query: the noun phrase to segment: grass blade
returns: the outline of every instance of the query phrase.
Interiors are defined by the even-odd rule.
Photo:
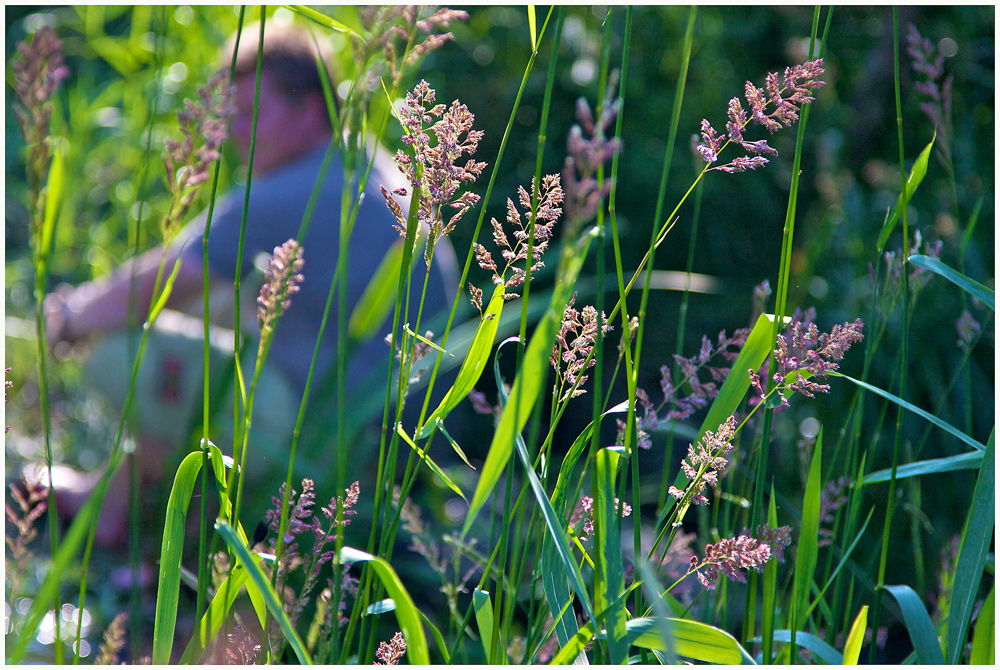
[[[970,665],[986,665],[991,666],[995,665],[995,587],[990,592],[980,612],[974,633],[970,658]]]
[[[774,617],[776,610],[777,573],[778,561],[768,561],[764,568],[762,580],[762,612],[761,616],[762,634],[762,659],[768,659],[764,662],[769,664],[772,657],[773,634],[774,628]],[[776,513],[776,500],[773,483],[770,488],[770,495],[767,518],[767,523],[770,528],[778,528]]]
[[[394,570],[388,562],[383,559],[354,548],[346,546],[340,550],[340,559],[342,563],[355,562],[369,562],[382,581],[387,593],[396,602],[396,617],[406,642],[406,651],[410,665],[429,665],[427,641],[421,623],[421,617],[413,601]]]
[[[995,311],[995,291],[957,271],[943,263],[938,259],[918,254],[909,256],[909,262],[916,266],[938,274],[963,289],[975,298],[987,305],[991,310]]]
[[[995,432],[991,434],[973,495],[972,507],[958,558],[952,590],[948,624],[948,663],[959,664],[963,650],[975,600],[990,548],[995,518],[995,473],[994,440]]]
[[[352,340],[366,340],[373,336],[391,312],[394,305],[403,254],[403,240],[397,240],[386,253],[364,290],[350,316],[348,324],[348,334]]]
[[[925,419],[969,445],[980,451],[986,452],[986,446],[954,427],[922,409],[888,392],[864,382],[838,372],[830,372],[829,375],[834,376],[848,380],[866,390],[895,403],[901,407],[910,411]]]
[[[921,152],[914,164],[906,181],[905,189],[901,193],[894,208],[886,220],[878,237],[877,246],[878,253],[881,254],[901,215],[906,204],[911,200],[914,193],[926,174],[927,170],[929,157],[936,137],[936,129],[935,135]]]
[[[794,644],[809,650],[825,663],[831,665],[840,665],[844,664],[843,656],[823,640],[813,635],[800,630],[794,631],[786,629],[774,631],[774,641],[789,643],[794,639]]]
[[[791,628],[789,640],[792,644],[792,661],[795,662],[794,649],[797,642],[796,635],[804,625],[804,613],[807,607],[812,582],[818,559],[818,537],[821,500],[822,478],[821,472],[823,433],[822,428],[817,438],[805,490],[802,511],[802,519],[794,569],[793,596],[791,607]]]
[[[433,460],[426,453],[426,451],[417,446],[413,440],[408,436],[401,424],[397,424],[396,431],[403,439],[441,480],[454,492],[461,497],[464,501],[468,502],[461,490]]]
[[[899,605],[909,636],[919,659],[922,664],[944,665],[944,661],[936,631],[928,613],[916,592],[907,585],[888,585],[881,588],[890,593]]]
[[[845,644],[842,663],[844,665],[857,665],[859,659],[867,622],[868,605],[863,605],[852,625]]]
[[[909,477],[968,469],[975,469],[979,468],[984,458],[984,452],[974,451],[958,455],[916,462],[897,467],[896,480]],[[889,481],[891,477],[891,469],[884,469],[871,474],[865,477],[861,485],[865,485],[878,482]]]
[[[594,493],[595,535],[595,549],[602,552],[602,559],[599,563],[603,588],[595,591],[595,606],[598,611],[606,611],[604,622],[608,637],[610,664],[621,664],[627,661],[628,645],[623,643],[626,631],[626,615],[624,599],[618,596],[624,591],[624,583],[619,521],[620,517],[615,500],[615,481],[619,468],[620,448],[609,447],[599,450],[596,455],[597,489]]]
[[[225,620],[226,615],[233,605],[249,575],[242,565],[236,565],[219,586],[214,598],[199,622],[196,631],[178,662],[182,665],[188,665],[198,663],[205,650]]]
[[[587,665],[586,657],[583,657],[582,662],[578,663],[574,662],[584,652],[585,646],[594,638],[594,627],[592,623],[588,623],[572,636],[560,649],[550,662],[550,665],[567,665],[572,664],[576,665],[580,664]]]
[[[302,5],[285,5],[291,10],[325,27],[338,32],[345,33],[358,39],[363,45],[367,41],[359,34],[342,23],[328,16],[306,6]]]
[[[462,400],[471,392],[486,366],[492,350],[504,302],[504,285],[499,285],[495,289],[492,297],[484,313],[471,346],[453,385],[442,399],[437,409],[430,415],[417,435],[417,439],[427,438],[436,426],[437,420],[442,419]]]
[[[537,49],[537,30],[536,7],[533,5],[527,5],[527,12],[530,38],[531,42],[531,47],[533,50]]]
[[[492,655],[494,622],[492,602],[489,593],[476,588],[473,593],[473,602],[475,610],[475,614],[486,659],[489,664],[506,664],[506,643],[502,638],[502,630],[498,650],[503,655],[502,661],[495,661]]]
[[[727,665],[734,665],[746,663],[753,664],[752,658],[733,636],[721,629],[700,622],[684,619],[672,618],[667,621],[673,638],[673,650],[677,655],[699,661]],[[663,639],[660,624],[653,618],[637,618],[629,621],[627,625],[627,636],[631,645],[662,651],[669,649],[667,641]]]

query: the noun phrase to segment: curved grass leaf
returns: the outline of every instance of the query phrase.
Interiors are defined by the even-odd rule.
[[[857,665],[859,659],[867,622],[868,605],[863,605],[852,625],[845,644],[842,663],[845,665]]]
[[[401,424],[397,424],[396,431],[403,439],[441,480],[453,491],[465,501],[468,502],[460,488],[447,475],[426,453],[426,451],[417,446],[413,440],[408,436]]]
[[[980,612],[974,633],[969,663],[973,665],[980,665],[995,666],[995,587],[990,592]]]
[[[428,437],[436,426],[437,420],[442,419],[462,400],[471,392],[486,366],[493,346],[503,306],[504,285],[497,286],[480,322],[471,346],[453,385],[442,399],[437,409],[430,416],[416,436],[418,440]]]
[[[794,631],[795,645],[809,650],[828,665],[840,665],[844,663],[842,655],[820,638],[801,630],[793,631],[786,629],[774,630],[773,642],[791,643]],[[758,642],[760,637],[753,640]]]
[[[974,604],[991,544],[991,539],[994,531],[995,511],[995,459],[994,455],[995,433],[991,433],[987,448],[974,491],[971,510],[959,553],[952,589],[948,623],[948,663],[959,664],[964,647]]]
[[[422,611],[418,610],[418,612],[424,624],[429,627],[441,654],[445,665],[450,664],[450,656],[447,645],[439,629],[427,617]]]
[[[610,663],[618,665],[627,662],[628,645],[623,643],[626,631],[626,615],[624,599],[620,597],[624,589],[623,565],[619,527],[619,514],[616,509],[615,496],[615,482],[618,471],[621,447],[608,447],[598,451],[596,455],[597,488],[594,495],[595,537],[595,551],[600,553],[600,583],[604,588],[595,588],[595,606],[598,611],[604,611],[606,615],[604,622],[608,635]]]
[[[473,593],[473,603],[481,641],[484,651],[484,656],[491,665],[498,664],[492,655],[494,626],[493,607],[489,593],[476,588]],[[503,655],[501,663],[506,664],[508,660],[506,656],[506,650],[507,646],[501,630],[501,638],[498,644],[497,653]]]
[[[905,193],[901,193],[894,208],[887,218],[879,235],[877,243],[877,251],[881,254],[901,215],[904,202],[908,203],[912,198],[913,194],[926,174],[930,153],[936,137],[936,129],[935,135],[925,148],[920,153],[911,170],[906,182]]]
[[[912,264],[938,274],[963,289],[975,298],[987,305],[991,310],[995,311],[995,291],[957,271],[948,266],[937,259],[923,255],[911,255],[908,260]]]
[[[934,626],[926,609],[916,592],[907,585],[894,585],[881,587],[891,594],[898,604],[908,633],[917,655],[922,664],[944,665],[944,659]]]
[[[819,605],[824,594],[833,583],[836,577],[847,562],[866,530],[874,512],[874,505],[870,510],[865,522],[852,543],[844,553],[840,561],[834,570],[829,576],[827,582],[819,592],[811,605],[806,611],[805,616],[808,617],[812,610]]]
[[[747,652],[732,635],[711,625],[685,619],[671,618],[668,623],[672,637],[673,649],[676,655],[700,661],[726,665],[753,664],[753,660]],[[663,639],[660,626],[654,618],[634,618],[627,623],[627,638],[632,645],[666,652],[668,648],[667,641]]]
[[[359,34],[342,23],[324,14],[303,5],[285,5],[291,10],[304,16],[321,25],[335,31],[348,34],[357,38],[363,45],[367,41]]]
[[[230,524],[224,520],[220,519],[216,521],[215,528],[238,561],[247,572],[250,579],[262,595],[267,608],[278,624],[289,646],[302,664],[312,664],[311,658],[302,640],[288,619],[283,607],[272,590],[268,579],[259,566],[262,561],[259,555],[252,555],[247,547],[245,538],[241,538]]]
[[[574,662],[581,657],[587,644],[594,638],[594,628],[592,623],[588,623],[577,631],[559,650],[550,662],[550,665],[587,665],[585,655],[580,662]]]
[[[832,371],[828,375],[845,379],[877,395],[893,402],[927,420],[962,441],[980,451],[986,452],[986,446],[954,427],[922,409],[888,392],[864,382],[838,372]]]
[[[984,457],[984,452],[974,451],[958,455],[916,462],[897,467],[897,480],[909,477],[967,469],[975,469],[980,467]],[[864,478],[862,485],[891,480],[891,469],[884,469],[871,474]]]
[[[369,605],[365,610],[364,615],[377,615],[395,611],[395,603],[392,599],[388,598]]]
[[[802,520],[796,554],[791,619],[790,643],[798,644],[797,636],[804,625],[805,618],[802,613],[806,610],[810,593],[810,589],[818,559],[818,538],[822,480],[821,472],[823,433],[821,428],[817,439],[807,480],[802,509]]]
[[[348,327],[348,334],[352,340],[365,340],[373,336],[392,310],[394,304],[403,253],[403,240],[396,240],[385,255],[369,281],[349,318]]]
[[[178,468],[168,501],[162,538],[157,594],[154,619],[153,645],[151,659],[155,666],[169,663],[173,644],[178,605],[182,558],[187,511],[203,462],[203,452],[195,451],[185,457]]]
[[[214,598],[197,626],[196,631],[178,662],[182,665],[197,664],[208,645],[224,622],[228,613],[242,589],[249,575],[241,565],[235,565],[231,572],[220,584]]]
[[[173,285],[180,269],[182,258],[178,256],[159,296],[156,302],[150,310],[148,319],[145,328],[150,328],[164,308],[171,294]]]
[[[411,665],[428,665],[429,661],[426,638],[420,621],[421,617],[411,598],[391,565],[383,559],[354,548],[345,546],[341,549],[340,558],[341,563],[358,562],[369,562],[382,581],[388,595],[395,601],[397,620],[406,642],[406,654]]]

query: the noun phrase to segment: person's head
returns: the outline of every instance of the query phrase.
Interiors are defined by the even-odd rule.
[[[261,59],[261,75],[256,139],[253,170],[258,174],[266,173],[295,159],[329,139],[331,128],[316,57],[318,44],[320,50],[320,61],[329,69],[330,58],[321,39],[315,39],[305,29],[295,26],[280,27],[269,23],[265,25],[264,44]],[[232,125],[232,136],[243,160],[248,158],[251,140],[259,40],[259,25],[244,27],[237,55],[234,83],[234,99],[235,113]],[[235,37],[223,52],[223,59],[231,57]]]

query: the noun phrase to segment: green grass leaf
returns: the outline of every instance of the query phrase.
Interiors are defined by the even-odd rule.
[[[959,553],[952,589],[948,623],[948,664],[958,664],[965,646],[965,642],[975,600],[990,548],[995,519],[995,459],[994,455],[995,437],[995,431],[990,437],[974,492],[971,510]]]
[[[774,617],[776,610],[777,573],[778,561],[769,561],[764,568],[762,580],[762,612],[761,616],[762,634],[762,658],[768,659],[772,658],[772,651],[774,624]],[[776,502],[773,483],[771,484],[767,518],[767,523],[770,528],[777,528]]]
[[[411,665],[429,665],[427,641],[422,627],[420,614],[397,574],[388,562],[383,559],[354,548],[345,546],[340,553],[341,563],[358,562],[369,562],[381,580],[388,595],[396,602],[396,617],[406,642],[406,654]]]
[[[990,592],[980,612],[974,633],[970,658],[970,665],[984,665],[991,666],[995,665],[995,587]]]
[[[199,622],[196,631],[178,662],[182,665],[189,665],[198,663],[205,650],[226,619],[227,614],[233,606],[249,576],[246,570],[240,565],[235,565],[228,576],[221,582],[214,598]]]
[[[596,455],[597,489],[594,493],[595,539],[595,551],[601,552],[600,570],[602,589],[595,589],[594,600],[596,610],[605,612],[606,616],[603,622],[608,635],[610,663],[617,665],[627,662],[628,645],[623,643],[626,631],[626,615],[624,599],[620,597],[624,589],[623,565],[619,527],[619,515],[615,509],[615,483],[621,456],[621,448],[609,447],[598,451]]]
[[[443,420],[451,410],[471,392],[486,366],[492,350],[503,306],[504,285],[496,287],[477,329],[476,334],[453,385],[442,399],[437,409],[430,415],[421,429],[416,435],[417,439],[423,439],[429,436],[436,426],[437,419]]]
[[[823,640],[804,631],[794,631],[795,645],[800,646],[810,651],[827,664],[832,665],[840,665],[844,663],[842,655]],[[788,643],[792,641],[792,631],[787,629],[774,631],[774,641]],[[758,641],[759,637],[753,640]]]
[[[56,217],[61,200],[65,174],[63,152],[58,146],[53,152],[45,192],[45,205],[42,228],[39,242],[40,244],[39,254],[41,258],[47,259],[51,249]]]
[[[804,613],[807,608],[810,591],[818,558],[818,537],[821,500],[822,478],[821,472],[823,433],[821,429],[816,442],[805,490],[802,509],[802,519],[796,553],[796,559],[793,577],[793,598],[791,606],[791,631],[792,637],[788,640],[797,645],[797,631],[804,626]]]
[[[532,50],[537,49],[537,30],[536,7],[533,5],[527,5],[527,12],[531,45]]]
[[[246,545],[246,539],[223,519],[217,519],[215,528],[238,561],[245,569],[250,579],[262,596],[267,607],[271,614],[277,622],[289,646],[302,664],[312,664],[311,658],[302,640],[292,625],[287,616],[282,605],[272,590],[268,579],[261,569],[260,564],[262,560],[259,555],[252,555]]]
[[[727,665],[734,665],[746,663],[753,664],[752,658],[733,636],[723,630],[700,622],[676,618],[670,618],[668,622],[673,641],[673,650],[677,655],[699,661]],[[661,628],[654,618],[637,618],[629,621],[627,626],[629,643],[641,647],[662,651],[666,651],[668,647],[667,641],[662,638]]]
[[[354,36],[364,44],[368,43],[361,35],[342,23],[324,14],[303,5],[284,5],[289,9],[319,24],[332,30]]]
[[[412,439],[407,434],[401,424],[397,424],[396,431],[403,439],[441,480],[454,492],[461,497],[464,501],[468,502],[460,488],[454,482],[430,457],[425,450],[418,447]]]
[[[481,641],[487,663],[494,665],[507,663],[506,650],[506,644],[501,630],[501,639],[498,644],[497,653],[503,655],[502,660],[496,661],[492,655],[494,622],[492,601],[488,592],[476,588],[473,593],[473,604]]]
[[[975,298],[987,305],[991,310],[995,311],[995,291],[944,264],[938,259],[922,255],[911,255],[908,260],[912,264],[935,273],[943,277],[963,289]]]
[[[909,477],[968,469],[976,469],[980,467],[984,457],[984,452],[975,451],[953,456],[916,462],[897,467],[896,480]],[[891,480],[891,468],[878,471],[866,476],[863,481],[862,485]]]
[[[450,656],[447,645],[439,629],[427,617],[422,611],[418,610],[418,612],[424,624],[429,627],[441,654],[445,665],[450,664]]]
[[[352,340],[366,340],[373,336],[389,315],[394,305],[403,253],[403,240],[396,240],[387,252],[369,281],[350,316],[348,324],[348,334]]]
[[[926,609],[916,592],[907,585],[883,586],[887,592],[891,594],[898,604],[908,633],[917,655],[922,664],[944,665],[944,659],[934,626]]]
[[[906,182],[905,193],[901,193],[894,208],[887,218],[879,235],[877,243],[877,248],[879,255],[883,251],[888,240],[893,231],[898,220],[901,216],[904,202],[909,203],[914,193],[926,174],[930,153],[936,137],[936,130],[935,135],[925,148],[920,153],[911,170]]]
[[[986,452],[986,446],[954,427],[922,409],[888,392],[864,382],[838,372],[830,372],[829,375],[845,379],[863,388],[868,391],[887,399],[927,420],[962,441],[980,451]]]
[[[575,662],[584,651],[586,644],[590,642],[594,636],[594,627],[592,623],[588,623],[577,631],[559,650],[551,660],[549,665],[588,665],[585,655],[579,662]]]
[[[859,660],[861,650],[864,639],[864,635],[867,623],[867,619],[868,605],[863,605],[852,625],[845,643],[842,665],[857,665]]]

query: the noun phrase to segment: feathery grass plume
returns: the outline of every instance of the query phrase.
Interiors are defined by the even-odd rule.
[[[97,658],[93,661],[95,665],[118,665],[119,655],[125,644],[126,640],[125,636],[126,632],[125,627],[128,616],[126,612],[121,612],[115,616],[104,633],[103,641],[99,646]]]
[[[727,164],[710,167],[706,169],[734,173],[765,166],[769,161],[764,155],[777,156],[778,152],[767,144],[767,140],[747,141],[742,133],[750,121],[765,128],[770,133],[792,125],[798,120],[801,106],[813,101],[812,91],[824,85],[818,78],[824,73],[822,58],[786,68],[782,79],[778,73],[768,73],[764,89],[757,87],[748,80],[745,84],[745,97],[750,109],[750,117],[737,97],[732,98],[729,103],[726,127],[728,134],[719,134],[705,118],[701,123],[701,142],[696,148],[705,162],[710,165],[717,162],[721,152],[728,143],[732,142],[740,145],[749,154],[734,159]],[[767,111],[769,105],[774,107],[771,112]]]
[[[598,329],[597,310],[589,304],[578,311],[573,304],[577,296],[575,292],[564,310],[564,314],[550,358],[551,363],[556,373],[558,389],[566,389],[559,398],[560,402],[586,393],[581,387],[588,377],[585,371],[595,365],[596,361],[590,354],[594,347],[598,336],[602,338],[614,328],[606,322],[606,317],[602,312],[601,317],[602,328]]]
[[[702,493],[706,485],[717,485],[720,471],[728,465],[727,455],[733,450],[732,440],[735,435],[736,425],[735,417],[730,416],[719,428],[717,432],[707,431],[696,445],[690,443],[687,458],[681,462],[681,467],[689,483],[684,491],[673,486],[669,486],[668,493],[679,501],[688,501],[697,505],[708,505],[708,500]]]
[[[821,525],[818,532],[820,538],[818,543],[820,547],[832,544],[834,537],[834,532],[831,528],[835,521],[834,513],[848,501],[845,491],[851,484],[851,477],[841,476],[836,480],[827,483],[821,494],[820,503],[819,521]],[[822,524],[827,524],[831,527],[823,527]]]
[[[299,291],[303,278],[301,271],[304,261],[302,257],[303,249],[294,239],[290,239],[283,244],[275,248],[267,268],[264,281],[257,299],[258,308],[257,312],[258,324],[262,336],[273,330],[277,320],[291,304],[291,296]]]
[[[230,104],[232,89],[226,72],[220,71],[213,75],[198,92],[198,100],[185,99],[183,108],[177,112],[183,139],[179,141],[168,137],[164,144],[164,158],[167,174],[167,185],[173,197],[170,208],[162,223],[165,238],[171,237],[198,194],[200,185],[208,180],[210,164],[221,157],[220,149],[227,136],[228,117],[234,113],[234,109]]]
[[[882,255],[886,270],[885,288],[883,292],[884,310],[891,311],[895,306],[902,295],[903,287],[903,250],[887,251]],[[919,230],[916,230],[909,248],[911,254],[920,254],[939,260],[944,243],[940,240],[932,241],[924,240]],[[932,274],[926,269],[910,263],[910,272],[908,277],[911,298],[915,299],[932,278]],[[875,278],[875,270],[870,264],[869,273],[874,284]]]
[[[533,237],[531,231],[532,220],[530,216],[522,218],[513,200],[508,198],[506,221],[511,229],[513,242],[504,231],[503,225],[494,218],[491,220],[494,243],[499,250],[505,264],[501,271],[488,250],[481,244],[473,243],[476,260],[481,268],[492,273],[492,282],[508,291],[521,285],[524,281],[529,263],[528,254],[529,242],[531,246],[530,272],[534,273],[544,265],[542,258],[549,245],[555,223],[562,214],[561,204],[565,198],[559,175],[551,174],[543,177],[538,195]],[[533,180],[531,193],[522,186],[518,186],[518,202],[527,213],[532,210],[532,193],[537,187]],[[473,304],[481,308],[481,292],[473,294]],[[516,298],[518,294],[505,291],[504,300]],[[524,261],[524,269],[514,264]]]
[[[426,81],[422,81],[406,95],[405,102],[396,112],[405,132],[400,140],[414,151],[413,157],[398,149],[394,159],[397,167],[410,183],[413,195],[418,198],[418,219],[422,227],[426,227],[428,236],[424,254],[426,263],[429,267],[437,239],[449,234],[463,215],[479,201],[479,196],[468,191],[457,195],[463,184],[474,182],[487,165],[472,159],[484,132],[472,129],[474,116],[465,105],[456,100],[448,108],[443,104],[435,104],[436,92]],[[380,190],[397,222],[396,228],[403,237],[406,233],[406,215],[384,186]],[[445,206],[455,211],[446,222],[442,210]],[[408,195],[404,189],[396,189],[395,194],[403,196]]]
[[[302,480],[302,493],[291,492],[289,499],[288,524],[282,539],[283,553],[277,568],[276,593],[286,595],[283,603],[293,627],[310,601],[322,567],[334,559],[338,528],[346,526],[354,514],[360,491],[359,483],[355,482],[345,490],[345,496],[332,498],[329,505],[320,509],[326,523],[313,511],[315,497],[313,480],[307,478]],[[277,497],[272,498],[274,508],[266,512],[266,520],[276,536],[279,528],[284,488],[283,483]],[[289,575],[300,567],[304,572],[304,581],[297,595],[286,586]],[[279,652],[286,642],[276,621],[271,621],[270,637]],[[314,538],[307,553],[303,553],[297,542],[311,532]],[[272,553],[276,553],[279,538],[275,537],[268,540]]]
[[[434,10],[429,16],[421,17],[424,7],[409,5],[373,6],[359,9],[358,15],[362,25],[371,36],[365,44],[361,43],[352,32],[350,36],[355,43],[353,52],[362,69],[372,56],[380,53],[385,61],[376,64],[369,74],[369,79],[376,80],[385,70],[393,78],[393,84],[398,83],[404,65],[411,65],[419,58],[436,49],[453,38],[451,32],[437,32],[448,27],[453,22],[466,20],[469,15],[466,11],[443,8]],[[407,45],[415,29],[424,34],[423,40],[415,41],[401,62],[400,44]]]
[[[377,661],[372,665],[397,665],[400,659],[405,654],[406,648],[406,642],[401,632],[396,632],[389,642],[380,642],[379,646],[376,652]]]
[[[774,558],[783,563],[783,548],[790,544],[790,528],[786,526],[773,529],[764,526],[759,531],[760,539],[750,536],[746,530],[736,537],[722,539],[715,543],[706,545],[703,559],[693,555],[689,563],[688,575],[695,574],[703,587],[710,590],[714,589],[720,572],[730,580],[745,583],[747,570],[752,569],[760,573],[767,562]]]
[[[585,98],[580,98],[576,105],[576,116],[578,123],[571,127],[567,141],[567,153],[562,174],[562,181],[565,192],[565,207],[567,219],[571,222],[587,221],[594,216],[600,203],[610,192],[613,185],[613,178],[597,179],[599,169],[621,149],[621,140],[612,133],[612,137],[607,137],[607,132],[616,118],[622,105],[621,100],[607,101],[602,107],[602,113],[596,121]],[[614,86],[609,83],[608,87],[609,95]]]
[[[813,321],[816,311],[809,309],[803,319],[798,309],[787,330],[778,337],[775,354],[777,365],[773,380],[783,388],[801,393],[807,397],[813,398],[816,392],[829,392],[829,385],[815,382],[800,373],[806,372],[812,377],[824,379],[829,372],[837,370],[842,359],[852,344],[863,340],[863,323],[861,318],[849,323],[835,325],[829,333],[820,333]],[[751,384],[762,397],[763,389],[760,376],[750,370]],[[782,404],[787,406],[787,400],[782,394]]]
[[[257,643],[248,631],[237,623],[232,632],[226,635],[225,654],[226,665],[257,665],[257,658],[261,649],[261,645]]]
[[[928,99],[919,104],[920,109],[936,126],[939,139],[935,144],[939,159],[947,167],[951,162],[952,112],[952,94],[953,74],[944,75],[945,54],[933,45],[929,39],[923,38],[913,23],[907,26],[907,53],[911,59],[911,67],[916,75],[922,76],[922,80],[914,82],[914,88]]]
[[[27,173],[29,208],[32,220],[36,225],[40,224],[45,206],[43,188],[47,177],[51,156],[51,148],[47,141],[52,110],[50,99],[63,79],[69,76],[69,70],[63,65],[62,44],[51,27],[44,26],[35,32],[31,41],[19,43],[11,65],[14,76],[14,89],[18,99],[13,106],[27,145]]]
[[[582,496],[571,517],[571,523],[574,527],[582,521],[581,533],[583,538],[594,533],[593,498],[589,496]],[[632,511],[632,506],[616,497],[614,499],[614,507],[615,511],[621,518],[625,518],[631,515]]]
[[[981,325],[968,310],[964,310],[955,323],[955,326],[958,337],[956,344],[965,353],[970,354],[982,331]]]
[[[8,503],[5,506],[8,523],[5,533],[6,543],[11,553],[11,559],[5,562],[8,591],[8,602],[13,603],[23,576],[35,555],[28,547],[38,534],[35,523],[45,512],[48,506],[48,488],[39,480],[25,479],[11,482],[9,488],[12,498],[18,509]]]

